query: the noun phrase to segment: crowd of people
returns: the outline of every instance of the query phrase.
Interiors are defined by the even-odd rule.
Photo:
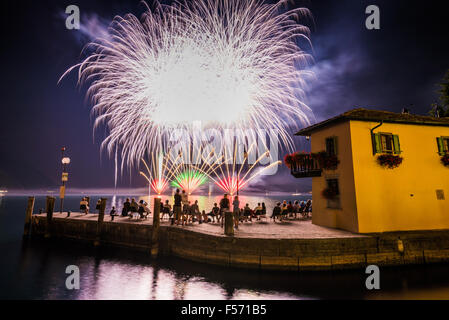
[[[166,216],[170,220],[172,225],[184,225],[195,222],[201,223],[219,223],[223,228],[226,212],[232,212],[234,227],[238,229],[239,224],[245,222],[260,221],[267,218],[267,208],[264,202],[258,203],[256,207],[251,208],[249,204],[242,205],[238,196],[230,197],[226,193],[219,202],[214,204],[210,211],[200,210],[197,199],[192,203],[189,199],[188,194],[183,190],[177,189],[174,195],[173,207],[169,200],[161,201],[161,205],[160,212],[162,221]],[[281,202],[277,202],[271,213],[270,217],[274,222],[288,219],[309,218],[312,211],[312,201],[285,201]],[[138,203],[133,197],[130,201],[128,197],[123,204],[121,215],[123,217],[146,219],[151,212],[147,203],[141,199]],[[88,199],[84,197],[80,203],[80,210],[86,214],[89,212]],[[112,220],[118,215],[114,206],[110,213]],[[100,210],[101,201],[98,199],[96,209]]]
[[[267,208],[264,202],[259,203],[253,208],[247,203],[243,206],[240,201],[238,196],[230,197],[226,193],[219,202],[214,204],[210,211],[200,210],[197,199],[192,203],[188,198],[188,194],[184,191],[177,189],[174,195],[173,207],[168,199],[161,203],[161,219],[168,217],[172,224],[181,225],[185,225],[189,223],[198,222],[199,224],[206,223],[218,223],[223,227],[225,213],[231,211],[235,228],[238,229],[239,224],[243,222],[261,221],[263,219],[267,219]],[[296,219],[299,217],[308,218],[312,211],[312,200],[306,201],[297,201],[293,202],[289,201],[278,202],[271,213],[270,217],[274,222],[291,218]]]
[[[121,214],[122,217],[138,218],[142,219],[146,219],[151,212],[148,204],[144,200],[140,200],[138,203],[133,197],[132,199],[126,198],[126,201],[124,202]],[[80,203],[80,211],[87,215],[89,212],[89,200],[87,197],[83,197]],[[113,220],[115,216],[118,216],[115,206],[113,206],[110,212],[111,219]],[[99,199],[96,204],[96,210],[99,212],[101,208],[101,200]]]

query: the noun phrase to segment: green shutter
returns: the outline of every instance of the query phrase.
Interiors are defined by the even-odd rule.
[[[374,154],[380,153],[382,152],[381,147],[381,141],[380,134],[372,134],[373,153]]]
[[[401,152],[399,140],[399,136],[397,135],[393,135],[394,152],[394,154],[400,154]]]
[[[338,154],[338,148],[337,139],[338,141],[337,137],[333,137],[334,146],[334,150],[336,157]]]
[[[438,151],[439,155],[443,156],[445,153],[444,149],[444,145],[443,138],[441,137],[437,137]]]

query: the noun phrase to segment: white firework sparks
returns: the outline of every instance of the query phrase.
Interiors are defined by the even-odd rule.
[[[193,122],[199,121],[205,126],[221,129],[230,128],[243,131],[247,129],[276,129],[279,133],[280,140],[286,148],[292,147],[289,128],[293,126],[308,124],[306,113],[309,109],[304,102],[304,86],[311,73],[305,69],[312,61],[312,57],[300,47],[299,41],[311,47],[308,28],[300,20],[311,16],[306,8],[287,9],[286,0],[270,5],[262,0],[196,0],[176,2],[171,5],[157,5],[154,10],[148,7],[140,19],[131,14],[115,18],[110,27],[108,39],[99,39],[87,46],[94,49],[84,61],[68,70],[63,76],[78,67],[79,82],[89,84],[88,95],[92,100],[96,127],[105,124],[109,132],[102,145],[111,154],[119,154],[123,165],[133,166],[149,153],[166,150],[169,134],[175,129],[191,130]]]

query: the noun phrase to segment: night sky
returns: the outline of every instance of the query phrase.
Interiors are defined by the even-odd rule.
[[[81,24],[85,27],[110,23],[115,15],[123,15],[130,12],[138,16],[145,10],[138,0],[128,1],[111,0],[83,1],[79,0],[59,1],[1,1],[2,60],[0,135],[0,188],[21,189],[58,187],[60,177],[60,148],[65,145],[71,158],[69,186],[82,188],[95,187],[110,188],[114,186],[114,161],[100,153],[99,145],[104,132],[98,130],[94,140],[90,104],[84,100],[85,88],[77,87],[74,73],[58,85],[57,80],[69,67],[80,61],[80,51],[90,39],[79,31],[66,29],[63,16],[66,6],[73,4],[78,5],[81,11]],[[311,69],[316,72],[317,80],[310,84],[307,102],[314,112],[317,122],[356,107],[362,107],[399,112],[404,106],[417,114],[426,114],[432,103],[438,101],[437,85],[449,67],[449,50],[448,31],[449,11],[444,8],[444,1],[387,0],[383,1],[329,0],[295,1],[298,6],[308,7],[313,12],[314,22],[308,23],[312,30],[315,64]],[[269,190],[310,190],[310,180],[295,180],[285,169],[279,175],[265,179]],[[365,27],[365,8],[371,4],[379,5],[381,13],[381,30],[368,31]],[[118,182],[120,187],[143,187],[146,181],[135,175],[131,179],[127,175]],[[296,137],[298,149],[307,149],[307,143]],[[260,189],[266,190],[262,182]]]

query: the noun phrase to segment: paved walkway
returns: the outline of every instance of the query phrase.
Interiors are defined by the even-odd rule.
[[[312,224],[310,220],[306,221],[292,220],[284,222],[274,222],[269,219],[264,219],[260,222],[255,221],[239,224],[239,229],[235,231],[235,237],[244,238],[282,239],[322,239],[343,238],[366,237],[364,236],[341,230],[323,227]],[[174,226],[177,228],[183,228],[187,230],[197,232],[219,236],[223,236],[223,230],[219,223],[207,223],[199,224],[197,222],[184,226]],[[113,223],[124,223],[152,225],[152,216],[145,220],[132,220],[127,217],[116,216]],[[68,219],[98,221],[98,214],[91,214],[72,213]],[[53,218],[66,218],[68,213],[54,213]],[[166,217],[161,223],[161,226],[169,226],[170,224]],[[105,215],[105,222],[111,222],[111,216]],[[39,216],[45,216],[45,213]]]

